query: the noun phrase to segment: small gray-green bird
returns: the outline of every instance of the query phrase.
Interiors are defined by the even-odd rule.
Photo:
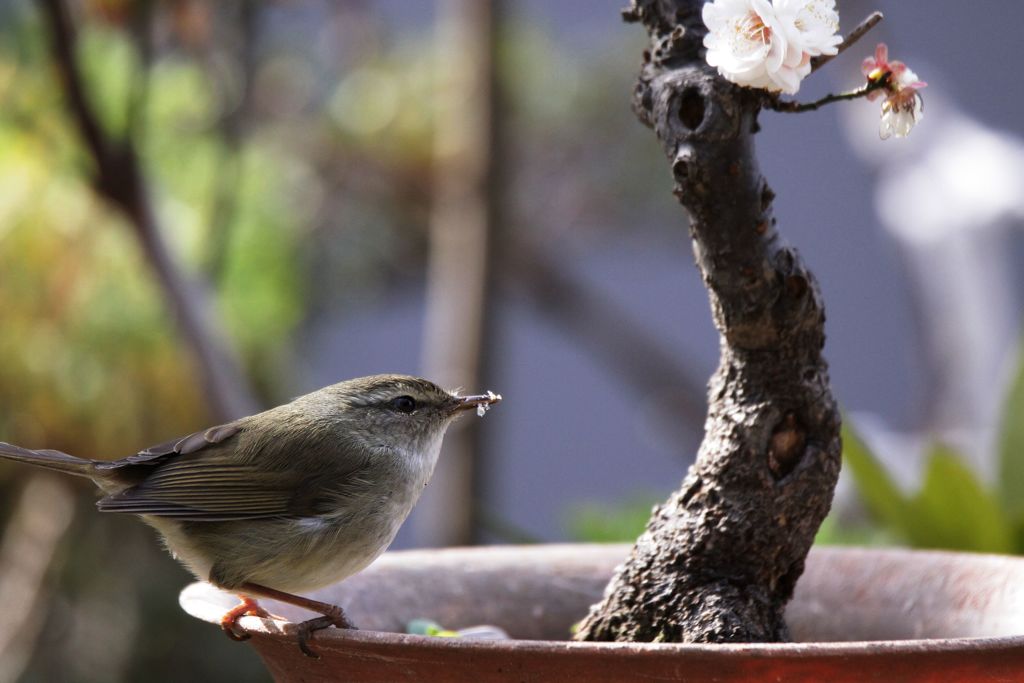
[[[502,397],[493,393],[461,397],[424,379],[401,375],[378,375],[341,382],[300,397],[287,404],[141,451],[137,454],[117,461],[84,460],[55,450],[31,450],[0,442],[0,457],[90,478],[105,495],[96,504],[101,511],[135,513],[162,534],[167,548],[199,578],[239,595],[243,603],[223,617],[222,628],[235,638],[234,623],[244,614],[266,615],[253,598],[270,597],[326,615],[300,624],[299,645],[312,656],[305,641],[311,631],[331,625],[353,628],[341,608],[293,594],[335,583],[365,568],[386,549],[415,504],[433,472],[446,428],[463,412],[473,408],[481,415]]]

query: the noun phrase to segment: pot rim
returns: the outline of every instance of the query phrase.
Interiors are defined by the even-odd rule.
[[[524,652],[596,652],[643,651],[710,656],[795,657],[820,656],[854,656],[877,653],[881,650],[891,653],[986,651],[1024,648],[1024,634],[1004,636],[977,636],[883,640],[817,641],[771,643],[721,643],[580,642],[571,640],[541,640],[519,639],[497,640],[432,636],[384,631],[327,629],[315,633],[315,640],[322,645],[342,648],[346,645],[409,646],[438,652],[456,650],[464,652],[497,651],[515,649]],[[621,548],[623,558],[630,552],[631,544],[543,544],[531,546],[492,546],[395,551],[385,554],[399,561],[421,557],[437,558],[454,554],[475,554],[489,558],[504,552],[563,552],[570,549],[576,553],[587,550],[607,552],[616,547]],[[868,555],[880,561],[912,555],[922,560],[969,556],[984,562],[1022,562],[1018,557],[990,554],[892,548],[830,547],[814,549],[814,553],[851,557]],[[195,582],[181,592],[179,601],[184,611],[199,619],[218,625],[223,612],[238,603],[236,597],[205,582]],[[296,641],[296,624],[283,619],[246,616],[237,621],[238,628],[245,633],[285,641]]]
[[[434,636],[376,631],[332,629],[316,631],[315,638],[317,643],[331,642],[334,646],[343,647],[347,643],[402,646],[408,645],[437,650],[499,650],[512,648],[526,652],[533,651],[648,651],[665,653],[719,655],[733,657],[740,655],[780,657],[802,657],[810,655],[842,655],[876,654],[882,649],[894,653],[953,651],[961,652],[973,650],[990,652],[995,649],[1024,648],[1024,636],[943,638],[933,639],[838,641],[765,643],[721,643],[584,642],[569,640],[541,640],[519,639],[496,640]],[[255,617],[242,617],[238,623],[239,629],[250,635],[261,635],[291,641],[295,640],[296,624],[287,621]]]

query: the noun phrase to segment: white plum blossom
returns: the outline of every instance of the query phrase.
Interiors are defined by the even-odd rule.
[[[810,58],[820,55],[835,55],[841,38],[837,33],[839,23],[834,0],[715,0],[704,5],[702,16],[709,33],[704,38],[707,63],[716,68],[725,79],[740,85],[793,94],[798,92],[800,81],[811,72]]]
[[[876,48],[874,57],[865,59],[862,64],[862,71],[870,83],[882,84],[881,88],[870,93],[867,99],[875,100],[884,95],[879,133],[883,140],[891,136],[906,137],[916,123],[923,119],[923,101],[918,91],[927,85],[901,61],[888,61],[888,50],[886,44],[880,42]]]

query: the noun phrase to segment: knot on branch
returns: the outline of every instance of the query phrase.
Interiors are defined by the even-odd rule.
[[[793,412],[789,412],[775,428],[771,437],[767,454],[769,468],[776,479],[781,479],[794,470],[803,453],[806,440],[806,432]]]
[[[818,352],[823,347],[825,314],[820,291],[812,273],[805,268],[795,248],[783,247],[774,255],[778,297],[772,309],[774,324],[779,331],[781,340],[794,341],[801,337],[804,341],[796,345]],[[813,339],[806,339],[809,334]]]
[[[693,143],[707,149],[728,141],[739,140],[756,129],[756,115],[760,105],[758,100],[742,89],[720,79],[712,68],[702,63],[692,63],[665,71],[648,63],[644,65],[634,90],[633,108],[639,119],[646,125],[653,128],[667,156],[672,160],[681,141]]]
[[[683,194],[690,194],[703,195],[707,190],[707,184],[701,179],[702,171],[701,166],[698,162],[696,154],[692,146],[684,143],[679,145],[671,166],[673,176],[676,182],[676,195],[683,200]]]

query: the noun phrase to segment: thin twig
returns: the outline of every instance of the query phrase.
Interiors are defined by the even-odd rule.
[[[858,41],[869,31],[883,19],[883,14],[876,10],[867,17],[845,37],[843,41],[837,47],[837,53],[834,55],[822,55],[812,58],[811,63],[811,71],[812,73],[836,57]]]
[[[125,133],[126,139],[137,140],[143,138],[146,133],[143,129],[146,122],[145,112],[149,99],[149,78],[154,55],[153,36],[153,0],[142,0],[133,7],[131,30],[139,57],[139,61],[132,79],[127,107]]]
[[[889,79],[888,75],[878,80],[869,82],[863,86],[855,90],[837,94],[829,94],[813,102],[803,103],[792,101],[781,101],[776,99],[769,103],[768,107],[772,110],[787,113],[796,113],[814,111],[825,105],[836,102],[857,99],[868,95],[873,92],[883,89],[888,85]]]
[[[60,0],[42,0],[43,15],[49,20],[51,32],[51,48],[72,117],[86,146],[100,168],[107,164],[111,152],[109,143],[91,109],[75,57],[74,50],[76,39],[72,23],[66,7]]]
[[[150,199],[149,186],[131,137],[114,138],[104,130],[88,98],[80,66],[76,59],[77,32],[63,0],[39,0],[43,16],[50,28],[50,47],[67,101],[72,120],[94,162],[92,183],[98,196],[120,211],[128,221],[167,299],[185,342],[196,359],[200,384],[207,402],[216,419],[231,419],[257,411],[258,404],[227,341],[225,333],[214,317],[209,298],[200,283],[192,280],[175,260],[164,239]],[[133,108],[139,113],[143,104],[140,99]]]

